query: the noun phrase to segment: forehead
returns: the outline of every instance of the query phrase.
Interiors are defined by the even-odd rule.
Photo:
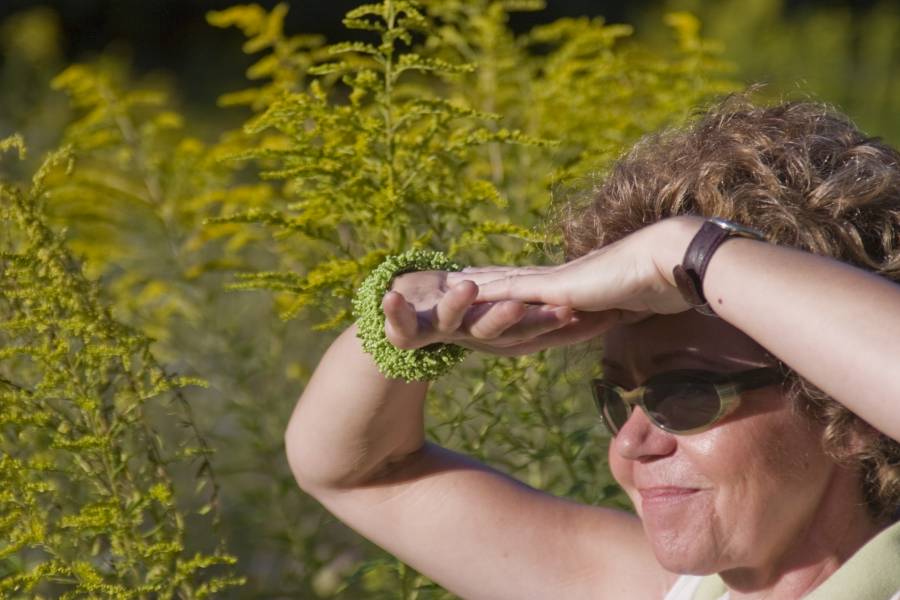
[[[685,365],[693,357],[713,359],[725,365],[734,365],[735,369],[754,365],[773,364],[776,359],[762,346],[743,332],[721,319],[702,315],[694,310],[672,315],[657,315],[636,323],[616,327],[609,330],[603,337],[603,352],[604,362],[617,363],[632,372],[636,369],[645,373],[661,365],[663,361],[674,362],[679,359]],[[675,354],[682,355],[676,360]]]

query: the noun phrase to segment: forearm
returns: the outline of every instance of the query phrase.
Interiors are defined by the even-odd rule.
[[[746,239],[733,239],[722,245],[711,260],[705,276],[704,291],[710,304],[718,315],[753,338],[800,374],[874,426],[894,439],[900,439],[900,286],[886,279],[834,260],[794,249]]]
[[[287,428],[285,440],[289,463],[299,484],[308,491],[318,487],[336,488],[359,485],[378,473],[388,464],[419,449],[424,442],[424,401],[428,386],[427,382],[406,382],[387,378],[380,373],[370,355],[364,352],[353,325],[342,333],[325,353],[298,402]]]

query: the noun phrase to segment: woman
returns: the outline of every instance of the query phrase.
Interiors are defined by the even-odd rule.
[[[561,220],[569,261],[557,267],[485,267],[455,273],[419,272],[397,276],[383,302],[388,340],[402,348],[419,348],[440,340],[498,354],[520,354],[603,336],[605,379],[595,386],[601,409],[614,435],[608,455],[613,474],[634,503],[637,515],[574,503],[537,491],[476,461],[423,440],[423,403],[428,383],[384,378],[350,327],[330,346],[300,399],[286,433],[287,454],[299,485],[348,525],[463,598],[611,598],[900,599],[900,389],[900,169],[900,153],[859,133],[844,117],[816,104],[797,103],[762,109],[735,97],[709,112],[688,129],[648,138],[623,158],[585,206],[571,206]],[[715,247],[708,236],[728,229],[706,217],[716,217],[757,230],[765,240],[723,234]]]

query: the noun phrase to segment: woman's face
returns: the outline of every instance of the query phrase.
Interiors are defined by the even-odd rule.
[[[740,408],[707,431],[691,435],[671,435],[652,425],[641,409],[636,409],[610,445],[609,456],[612,473],[633,501],[660,564],[674,573],[710,573],[738,567],[762,566],[778,558],[813,519],[828,489],[835,465],[821,450],[821,428],[793,411],[776,385],[742,393]],[[614,328],[606,334],[604,346],[604,376],[629,390],[656,373],[687,368],[734,372],[776,364],[776,360],[747,335],[722,320],[691,311],[674,315],[657,315],[640,322]]]

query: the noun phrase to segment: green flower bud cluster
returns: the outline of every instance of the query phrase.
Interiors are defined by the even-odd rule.
[[[374,269],[364,281],[353,300],[353,313],[358,325],[358,336],[362,341],[363,349],[372,355],[380,371],[387,377],[403,379],[408,382],[415,380],[435,380],[464,359],[470,350],[454,344],[437,343],[413,350],[399,349],[385,337],[385,317],[382,307],[382,299],[389,289],[394,277],[406,272],[428,270],[458,271],[463,269],[441,252],[417,249],[413,249],[401,254],[390,256]]]

